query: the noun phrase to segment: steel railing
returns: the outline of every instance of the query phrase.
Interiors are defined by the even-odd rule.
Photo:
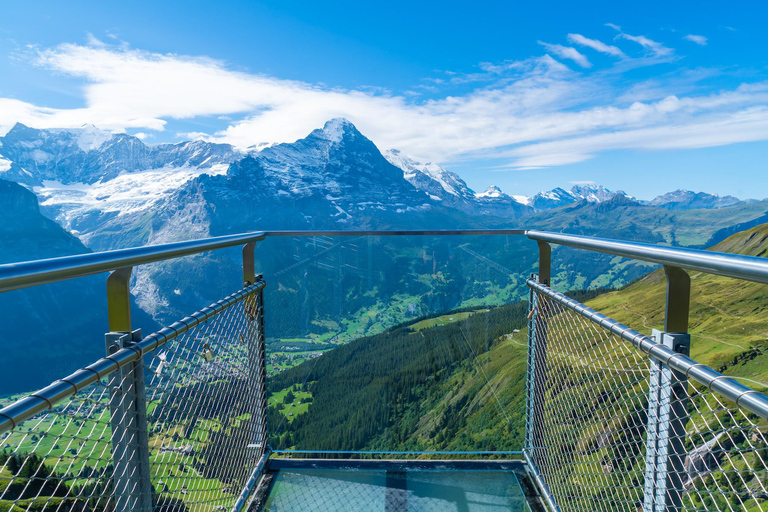
[[[506,230],[336,231],[282,231],[260,232],[30,262],[0,265],[0,292],[113,270],[108,282],[110,326],[108,357],[0,411],[0,432],[12,453],[3,452],[2,468],[15,475],[0,488],[1,498],[15,492],[14,504],[23,509],[48,492],[43,508],[64,508],[77,503],[91,510],[150,510],[162,502],[172,510],[180,495],[195,494],[183,502],[237,509],[243,507],[263,470],[268,451],[261,418],[267,407],[260,400],[264,378],[263,281],[254,274],[254,243],[268,237],[292,236],[525,235],[539,244],[538,278],[527,282],[531,290],[528,398],[525,457],[546,502],[553,510],[593,510],[596,502],[604,510],[732,510],[749,506],[758,511],[765,509],[764,425],[757,422],[768,418],[768,398],[691,359],[687,334],[690,281],[684,268],[768,284],[768,261],[761,258],[529,230]],[[648,337],[550,289],[551,243],[664,265],[668,282],[664,331]],[[243,244],[243,290],[142,340],[131,327],[129,305],[129,282],[132,266]],[[194,393],[206,393],[193,383],[217,380],[230,383],[221,396],[194,400]],[[229,470],[206,468],[206,455],[230,459]],[[210,362],[219,357],[231,368],[229,374]],[[240,443],[221,451],[231,437]],[[241,446],[248,437],[251,453]],[[184,436],[195,441],[178,445]],[[258,436],[250,426],[258,423]]]
[[[0,446],[6,447],[0,456],[0,500],[9,510],[62,510],[123,511],[243,509],[268,455],[266,429],[266,373],[263,310],[264,281],[259,281],[143,339],[138,330],[131,333],[111,333],[106,337],[109,355],[0,411]]]
[[[708,251],[633,242],[628,242],[584,236],[529,230],[525,234],[533,240],[561,245],[638,260],[646,261],[666,266],[688,269],[750,281],[768,283],[768,263],[765,258]]]
[[[0,265],[0,292],[68,279],[229,247],[256,242],[268,237],[303,236],[456,236],[519,235],[546,244],[552,243],[644,261],[672,267],[682,268],[758,282],[768,283],[768,262],[763,258],[641,243],[523,229],[496,229],[482,230],[469,230],[327,231],[263,231],[151,246]]]

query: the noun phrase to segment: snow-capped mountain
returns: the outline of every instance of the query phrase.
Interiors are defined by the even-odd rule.
[[[295,143],[264,146],[247,154],[240,153],[228,145],[194,141],[171,144],[148,145],[136,137],[106,132],[91,126],[75,129],[35,129],[18,124],[0,140],[0,178],[23,183],[39,196],[42,211],[94,249],[100,250],[145,242],[161,232],[155,221],[140,237],[128,235],[122,227],[130,217],[148,214],[154,219],[164,216],[168,198],[182,191],[189,200],[190,189],[200,188],[202,176],[227,176],[222,180],[252,191],[251,197],[260,196],[269,202],[290,201],[296,217],[289,222],[290,216],[283,209],[281,219],[272,219],[278,224],[294,226],[296,219],[306,224],[331,223],[336,227],[398,223],[404,219],[383,219],[388,214],[406,212],[456,210],[471,216],[489,216],[507,219],[519,219],[534,212],[583,200],[600,202],[615,194],[599,186],[576,186],[569,192],[559,188],[531,197],[505,194],[496,186],[478,195],[457,175],[434,163],[421,163],[393,149],[383,154],[350,123],[343,119],[334,119]],[[207,222],[201,220],[183,229],[180,222],[173,231],[202,237],[208,231]]]
[[[573,186],[570,192],[572,195],[580,200],[596,203],[603,202],[611,199],[617,195],[629,196],[622,191],[618,191],[614,192],[607,189],[601,185],[587,184],[583,185],[577,185]]]
[[[416,188],[425,192],[433,199],[441,202],[445,205],[473,215],[490,215],[507,219],[518,218],[531,213],[526,203],[527,198],[520,196],[511,197],[505,194],[496,186],[492,186],[484,193],[476,193],[456,174],[445,169],[439,165],[431,162],[424,164],[402,154],[399,150],[391,149],[384,153],[388,161],[403,171],[404,178]]]
[[[0,179],[18,182],[30,188],[38,195],[43,212],[88,244],[91,235],[105,216],[110,217],[151,210],[161,200],[190,180],[203,174],[224,174],[229,164],[243,157],[229,145],[195,141],[149,146],[136,137],[124,134],[114,134],[89,126],[78,129],[56,129],[40,130],[17,124],[4,137],[0,137]]]
[[[473,202],[475,194],[458,175],[445,169],[439,165],[431,162],[423,163],[417,161],[404,155],[397,149],[390,149],[384,153],[385,158],[392,164],[402,170],[407,181],[417,188],[429,194],[433,199],[450,203],[464,204]]]
[[[0,177],[30,186],[41,186],[47,181],[66,185],[83,184],[92,184],[111,180],[125,174],[157,169],[198,168],[210,168],[217,165],[226,165],[242,157],[230,145],[209,143],[202,141],[190,141],[174,144],[147,145],[137,138],[123,133],[114,134],[89,126],[78,129],[35,129],[17,123],[4,137],[0,137],[0,152],[7,163],[0,163]]]
[[[509,198],[509,196],[503,192],[499,187],[495,185],[490,185],[484,192],[475,194],[475,197],[479,199],[496,199]]]
[[[505,193],[497,185],[492,185],[483,192],[475,194],[475,201],[476,213],[480,215],[487,215],[505,218],[519,218],[530,214],[534,211],[527,204],[527,197],[519,196],[511,196]]]
[[[680,189],[656,197],[646,204],[672,210],[697,209],[711,209],[720,208],[742,204],[745,202],[733,196],[720,196],[716,194],[711,194]]]
[[[599,203],[611,200],[617,195],[626,197],[630,199],[635,199],[621,191],[611,191],[601,185],[587,184],[589,185],[576,185],[569,191],[559,187],[548,191],[544,191],[537,194],[530,199],[529,203],[536,211],[540,211],[555,208],[569,204],[582,201],[593,203]]]

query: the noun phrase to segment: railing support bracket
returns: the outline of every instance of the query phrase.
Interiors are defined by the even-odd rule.
[[[153,512],[153,506],[149,459],[148,428],[146,413],[146,398],[143,359],[139,359],[121,368],[110,377],[110,418],[112,449],[115,508],[116,512]],[[107,356],[142,340],[141,329],[131,333],[111,332],[106,334]]]
[[[685,460],[687,452],[685,445],[686,433],[685,427],[688,420],[687,404],[689,400],[687,390],[688,381],[685,374],[673,370],[663,363],[652,360],[650,366],[645,486],[643,505],[643,512],[676,512],[682,509],[685,479]],[[653,334],[658,342],[679,353],[686,354],[690,353],[690,335],[683,333],[670,333],[654,330]]]

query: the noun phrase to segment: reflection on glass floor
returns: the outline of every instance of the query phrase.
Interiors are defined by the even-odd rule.
[[[284,469],[274,474],[274,479],[264,510],[271,512],[316,511],[414,512],[418,511],[463,512],[530,511],[514,471],[469,471],[411,470],[407,471],[353,470]]]

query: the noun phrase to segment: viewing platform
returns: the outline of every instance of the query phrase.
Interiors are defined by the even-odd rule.
[[[0,265],[0,293],[108,271],[106,356],[34,393],[10,397],[0,411],[0,512],[53,510],[138,512],[231,511],[599,511],[768,510],[768,398],[737,371],[742,359],[713,367],[698,360],[699,337],[691,335],[692,275],[723,276],[737,286],[768,285],[768,262],[765,258],[530,230],[456,230],[452,231],[260,232],[36,261]],[[212,251],[239,259],[233,293],[151,334],[131,320],[131,277],[137,267]],[[658,268],[642,297],[656,300],[649,287],[661,285],[660,325],[640,314],[641,325],[626,325],[613,317],[636,306],[594,291],[560,292],[553,264],[561,253],[551,246],[642,264],[637,274]],[[535,263],[518,254],[515,261],[536,266],[534,273],[520,277],[502,257],[509,237],[524,238],[535,253]],[[278,249],[292,256],[278,272],[257,272],[256,256]],[[401,278],[412,294],[391,291],[384,301],[380,292]],[[395,259],[402,275],[382,271],[381,262]],[[596,296],[606,309],[594,310]]]

